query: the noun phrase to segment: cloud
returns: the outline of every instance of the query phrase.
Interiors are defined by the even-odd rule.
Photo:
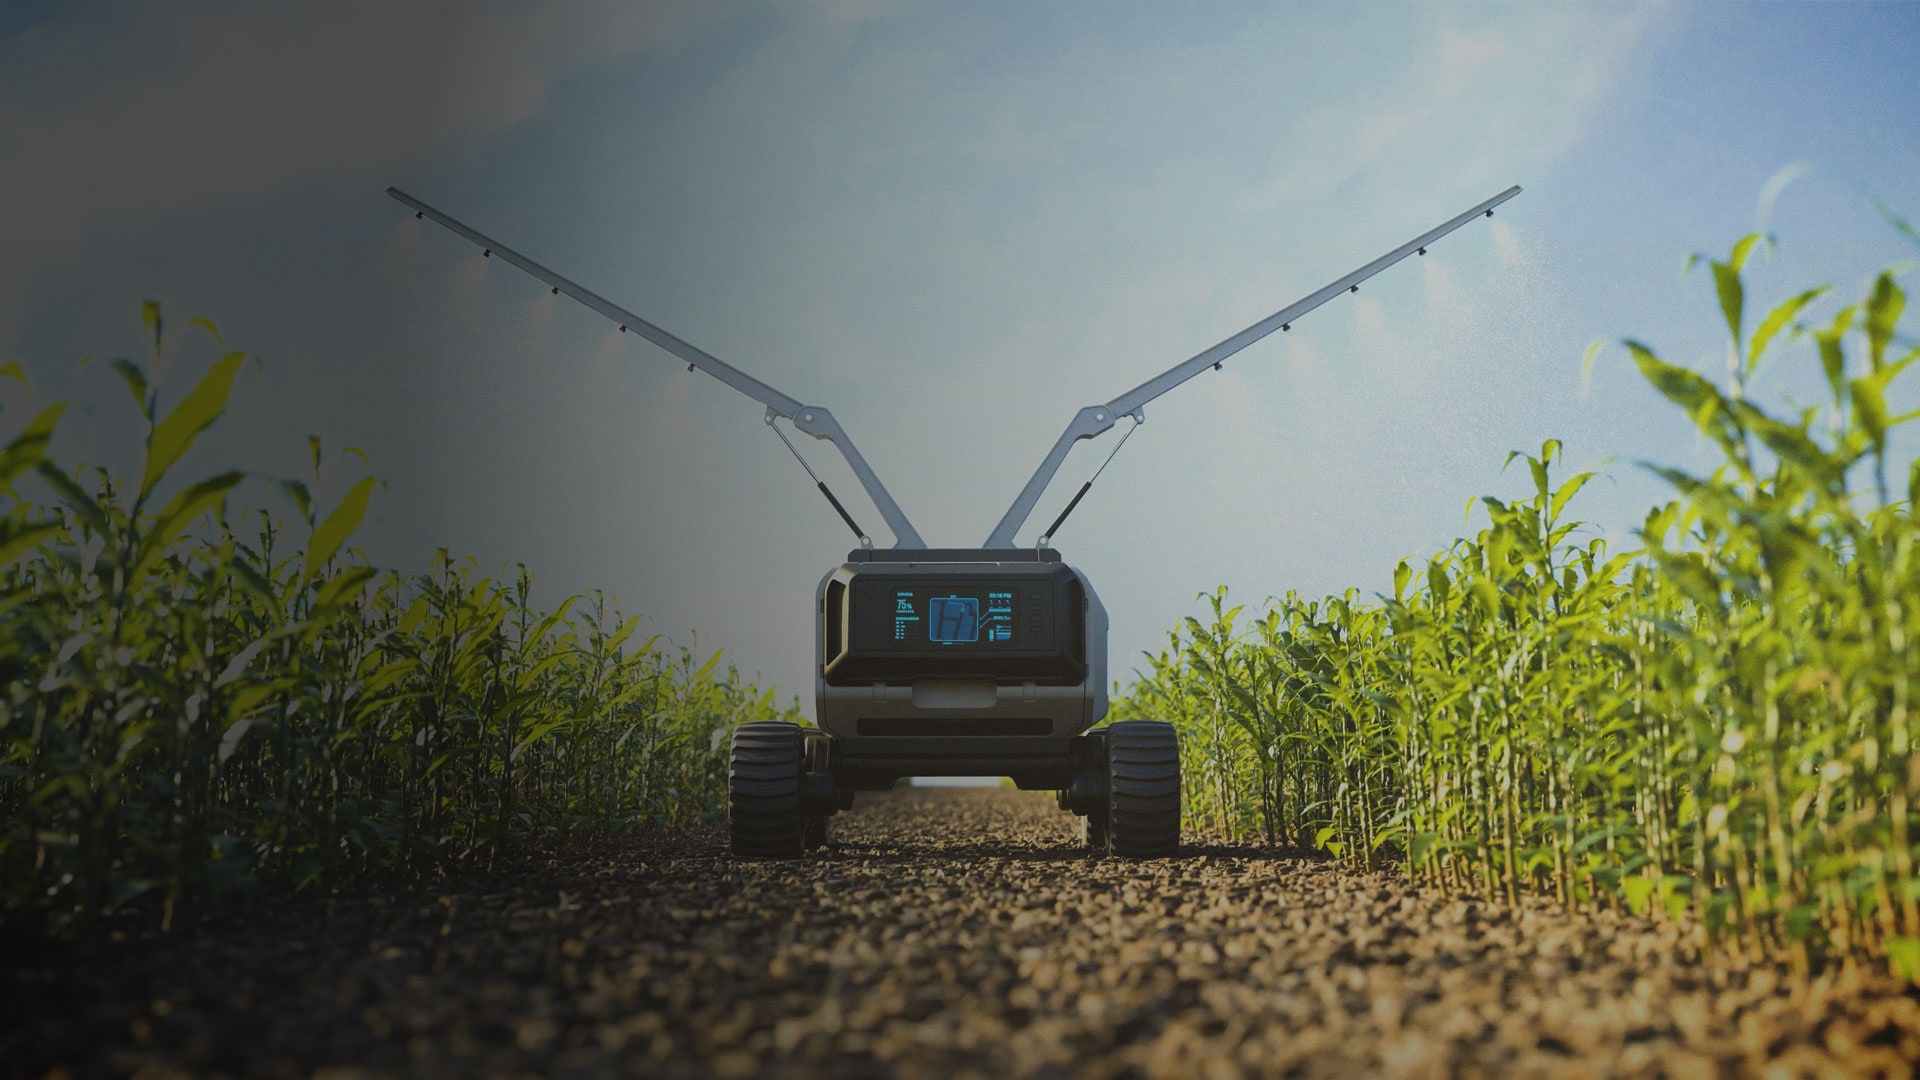
[[[38,27],[0,42],[0,175],[7,175],[10,196],[0,211],[0,304],[33,272],[140,217],[266,193],[309,175],[352,175],[413,160],[461,136],[499,131],[527,118],[557,80],[585,67],[674,42],[699,27],[698,10],[597,4],[534,9],[515,5],[393,4],[353,0],[325,5],[87,6],[79,17]]]
[[[1435,84],[1435,94],[1442,99],[1454,99],[1475,83],[1491,63],[1506,52],[1506,40],[1496,35],[1477,36],[1448,26],[1441,31],[1439,71]]]
[[[1425,54],[1407,65],[1397,83],[1321,102],[1306,110],[1276,155],[1268,177],[1244,191],[1239,205],[1249,212],[1267,212],[1295,201],[1323,201],[1353,185],[1375,182],[1381,172],[1406,173],[1413,165],[1459,157],[1463,148],[1473,148],[1482,162],[1498,162],[1514,176],[1550,162],[1574,146],[1603,107],[1617,104],[1609,94],[1618,85],[1621,71],[1663,11],[1657,4],[1613,8],[1513,8],[1497,24],[1469,29],[1446,24],[1421,37]],[[1454,9],[1433,9],[1436,18],[1450,18]]]

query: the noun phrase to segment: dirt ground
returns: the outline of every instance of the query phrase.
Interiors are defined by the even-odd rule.
[[[713,826],[664,832],[620,847],[457,878],[417,895],[281,904],[241,925],[89,952],[17,956],[5,964],[0,1074],[173,1075],[1152,1076],[1912,1076],[1920,1059],[1920,997],[1876,972],[1833,973],[1795,992],[1777,972],[1701,966],[1684,932],[1629,919],[1565,916],[1542,904],[1515,909],[1418,892],[1390,873],[1361,873],[1298,854],[1196,844],[1173,860],[1134,863],[1091,857],[1075,845],[1072,819],[1043,795],[1000,789],[914,789],[868,797],[836,821],[832,846],[800,862],[734,862]]]

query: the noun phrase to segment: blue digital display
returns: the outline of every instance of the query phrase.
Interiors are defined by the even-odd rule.
[[[929,598],[927,628],[929,640],[944,644],[971,643],[978,640],[980,627],[979,600],[973,597],[948,596]]]
[[[1028,622],[1023,633],[1017,633],[1016,590],[1007,587],[974,589],[944,585],[889,589],[883,601],[879,595],[866,603],[887,603],[890,644],[900,647],[989,648],[1000,651],[1022,648],[1017,638],[1031,647],[1041,639],[1044,601],[1037,590],[1029,598],[1024,616]],[[870,609],[863,621],[881,614],[880,610]]]
[[[964,573],[929,563],[925,570],[905,574],[887,567],[857,575],[841,586],[838,575],[829,579],[821,595],[822,674],[832,686],[888,683],[899,687],[919,679],[992,677],[1000,685],[1031,679],[1070,683],[1086,676],[1084,593],[1071,570],[1058,566],[1046,573]]]

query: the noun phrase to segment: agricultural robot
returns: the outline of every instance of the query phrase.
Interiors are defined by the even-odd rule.
[[[826,573],[814,594],[816,729],[774,721],[741,724],[732,735],[728,772],[730,845],[739,856],[796,857],[826,842],[828,817],[851,806],[857,792],[881,790],[911,776],[1002,776],[1024,789],[1054,790],[1061,807],[1079,816],[1086,845],[1122,857],[1165,857],[1177,852],[1181,814],[1180,754],[1175,729],[1165,722],[1131,719],[1096,728],[1107,714],[1107,615],[1087,575],[1062,561],[1049,542],[1126,439],[1144,420],[1144,405],[1343,293],[1355,292],[1364,281],[1521,193],[1517,185],[1500,193],[1109,401],[1080,408],[996,525],[977,548],[929,548],[828,408],[801,403],[644,319],[393,187],[389,196],[529,275],[765,406],[764,417],[860,541],[843,562]],[[1016,535],[1076,442],[1109,433],[1124,417],[1130,422],[1107,457],[1032,546],[1016,546]],[[839,450],[895,539],[892,548],[878,548],[778,426],[780,421]]]

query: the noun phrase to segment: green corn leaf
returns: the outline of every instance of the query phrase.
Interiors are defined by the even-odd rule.
[[[1846,392],[1845,359],[1842,333],[1822,329],[1814,334],[1823,371],[1829,386],[1836,412],[1844,405]]]
[[[1900,936],[1892,936],[1886,941],[1886,953],[1891,972],[1895,977],[1920,986],[1920,938]]]
[[[109,523],[104,512],[96,499],[79,486],[75,480],[47,461],[42,461],[37,464],[35,471],[42,481],[52,488],[60,500],[79,515],[91,531],[102,534],[108,531]]]
[[[429,603],[425,597],[417,597],[402,613],[397,626],[402,634],[413,634],[423,625],[429,612]]]
[[[1893,212],[1891,208],[1882,201],[1876,198],[1872,201],[1875,208],[1889,224],[1917,246],[1920,246],[1920,233],[1907,221]]]
[[[189,325],[202,328],[211,336],[219,347],[225,349],[224,339],[219,329],[213,321],[204,317],[195,317],[189,321]]]
[[[376,480],[368,476],[355,484],[337,506],[313,531],[305,557],[303,575],[308,580],[335,555],[345,541],[360,525],[364,517]]]
[[[1661,394],[1682,407],[1700,430],[1726,447],[1731,447],[1738,434],[1734,431],[1724,397],[1712,383],[1695,372],[1663,362],[1641,343],[1628,340],[1623,342],[1635,360],[1644,378]]]
[[[1896,363],[1882,365],[1867,375],[1851,380],[1849,386],[1854,406],[1854,415],[1877,451],[1884,451],[1887,431],[1892,425],[1888,418],[1885,397],[1887,387],[1893,378],[1913,362],[1914,356],[1909,356]]]
[[[151,338],[154,351],[157,357],[160,350],[163,326],[161,311],[161,304],[157,301],[148,300],[142,302],[141,311],[143,324],[148,331]]]
[[[1742,337],[1741,329],[1744,299],[1744,288],[1738,268],[1727,264],[1714,262],[1712,266],[1719,303],[1736,349],[1740,346]]]
[[[59,532],[58,524],[51,523],[32,523],[12,518],[0,518],[0,566],[10,565],[17,558],[36,547],[45,539]]]
[[[1667,364],[1659,359],[1650,349],[1636,341],[1628,340],[1622,342],[1633,357],[1647,381],[1664,396],[1680,405],[1691,413],[1718,396],[1711,383],[1692,371]]]
[[[1670,919],[1677,921],[1682,917],[1691,903],[1691,895],[1692,879],[1675,875],[1670,875],[1661,879],[1660,895],[1664,907]]]
[[[41,410],[0,453],[0,491],[12,492],[12,480],[45,460],[45,454],[59,419],[67,408],[66,403],[57,403]]]
[[[1819,909],[1811,904],[1795,905],[1787,914],[1786,923],[1789,937],[1796,940],[1806,940],[1819,933],[1818,920]]]
[[[1906,300],[1905,294],[1895,282],[1890,272],[1882,272],[1876,279],[1865,307],[1865,320],[1869,341],[1869,357],[1872,370],[1878,371],[1884,362],[1886,346],[1892,337]]]
[[[1785,189],[1800,178],[1812,172],[1813,168],[1809,162],[1799,161],[1783,167],[1779,170],[1763,185],[1756,204],[1757,217],[1763,224],[1770,218],[1773,207]]]
[[[148,442],[146,464],[137,500],[142,504],[165,473],[191,446],[196,437],[215,421],[224,410],[237,372],[245,357],[239,353],[228,353],[216,361],[199,383],[166,418],[155,425]]]
[[[156,516],[153,524],[141,539],[141,551],[136,561],[136,568],[144,565],[163,552],[181,530],[221,501],[232,488],[245,478],[245,473],[237,470],[227,472],[192,485],[175,495]]]
[[[0,366],[0,378],[12,378],[30,389],[32,384],[23,366],[16,359]]]
[[[1782,605],[1792,602],[1783,590],[1798,589],[1791,579],[1805,570],[1816,571],[1823,564],[1827,551],[1819,537],[1803,526],[1790,522],[1783,522],[1779,528],[1767,530],[1762,539],[1763,557],[1770,568],[1774,602]]]
[[[1404,599],[1406,587],[1411,577],[1411,570],[1404,558],[1398,562],[1395,569],[1393,578],[1394,584],[1394,598],[1397,603]]]
[[[1409,846],[1407,859],[1410,866],[1420,867],[1441,840],[1441,835],[1435,832],[1428,831],[1415,834]]]
[[[377,569],[367,566],[352,566],[331,575],[319,589],[315,597],[315,612],[327,612],[339,607],[359,594],[378,573]]]
[[[1569,501],[1594,477],[1594,473],[1588,472],[1575,475],[1559,487],[1552,497],[1549,512],[1549,522],[1557,522]]]
[[[267,604],[277,604],[278,596],[272,584],[255,569],[240,557],[236,556],[228,562],[228,568],[240,586],[259,600]]]
[[[641,619],[640,615],[625,619],[606,640],[606,647],[610,650],[619,650],[637,629]],[[582,597],[576,595],[567,599],[558,610],[565,611]]]
[[[152,402],[149,397],[150,391],[148,382],[143,371],[136,364],[124,358],[112,360],[111,366],[127,387],[141,415],[151,421]]]
[[[1821,286],[1800,293],[1776,306],[1763,320],[1754,333],[1748,359],[1749,372],[1756,365],[1776,335],[1790,324],[1795,317],[1811,303],[1829,290],[1831,286]]]
[[[1591,373],[1596,357],[1605,345],[1605,338],[1600,338],[1591,342],[1584,354],[1581,366],[1581,379],[1583,392],[1590,388],[1591,382]]]
[[[1492,579],[1485,575],[1475,574],[1469,577],[1467,581],[1468,588],[1485,613],[1490,617],[1498,617],[1501,609],[1498,590]]]
[[[565,618],[568,611],[581,597],[577,594],[564,601],[530,630],[527,637],[527,642],[537,642],[545,638],[550,631]],[[631,634],[631,623],[626,632]]]
[[[1654,878],[1641,875],[1627,875],[1620,879],[1620,888],[1629,907],[1636,915],[1645,915],[1656,888],[1657,882]]]
[[[1744,298],[1744,288],[1740,276],[1751,253],[1757,244],[1766,238],[1762,233],[1751,233],[1739,240],[1732,249],[1728,261],[1721,262],[1697,253],[1688,257],[1682,271],[1689,272],[1702,261],[1708,262],[1713,272],[1720,305],[1737,350],[1741,342],[1741,328]]]
[[[365,691],[370,694],[376,693],[404,679],[419,669],[419,662],[411,658],[403,658],[384,665],[365,680]]]
[[[1731,250],[1728,265],[1736,272],[1743,271],[1751,253],[1759,243],[1765,242],[1771,251],[1772,239],[1768,234],[1756,232],[1742,237]]]
[[[696,683],[706,681],[720,663],[724,650],[717,650],[691,677],[691,681]]]
[[[299,512],[302,519],[311,524],[313,516],[312,499],[311,494],[306,484],[298,480],[287,478],[280,478],[275,481],[275,485],[288,495]]]
[[[223,766],[237,750],[242,740],[255,724],[255,717],[242,714],[225,728],[217,752],[217,762]],[[248,687],[253,693],[246,695],[250,697],[257,695],[263,699],[271,692],[269,687]],[[248,704],[257,706],[258,702],[250,702]]]
[[[1804,429],[1785,424],[1759,413],[1756,409],[1747,421],[1750,428],[1770,450],[1783,460],[1790,462],[1826,485],[1838,484],[1840,478],[1839,462],[1832,459],[1807,436]]]
[[[1814,331],[1814,340],[1820,341],[1820,365],[1826,369],[1826,380],[1832,384],[1845,380],[1847,365],[1841,342],[1852,328],[1860,312],[1860,304],[1851,304],[1834,312],[1834,317],[1823,331]],[[1832,348],[1827,347],[1832,341]]]
[[[266,637],[252,642],[231,658],[222,671],[211,684],[216,688],[224,686],[241,678],[246,674],[248,666],[270,641]]]
[[[1722,606],[1721,580],[1696,553],[1673,555],[1654,553],[1661,569],[1673,585],[1703,610],[1716,611]]]

